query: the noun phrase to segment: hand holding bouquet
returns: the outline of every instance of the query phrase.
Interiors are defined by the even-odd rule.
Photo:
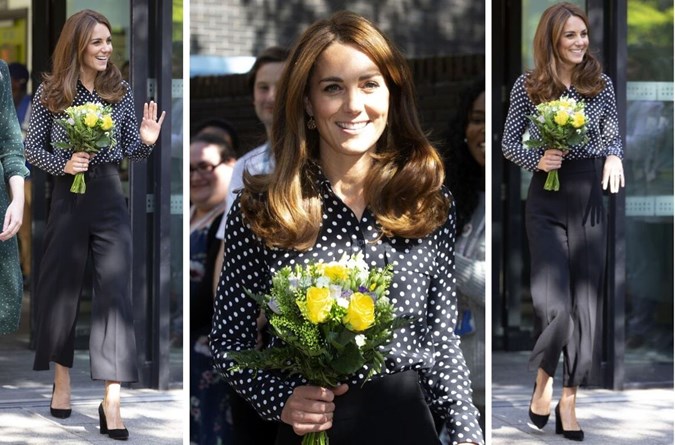
[[[366,381],[383,369],[385,357],[378,348],[389,342],[393,330],[410,323],[406,317],[394,317],[394,307],[386,296],[392,275],[392,267],[369,269],[360,254],[352,257],[343,256],[339,261],[328,263],[312,263],[305,266],[285,267],[274,274],[269,295],[247,294],[256,300],[265,311],[274,334],[283,341],[282,345],[265,349],[228,352],[228,356],[238,364],[230,370],[237,371],[245,368],[260,369],[278,369],[292,374],[301,374],[313,385],[335,387],[365,366],[368,370]],[[302,445],[328,444],[328,437],[324,431],[304,435]]]
[[[555,148],[564,152],[569,151],[572,146],[588,142],[586,122],[587,120],[584,111],[584,102],[564,96],[557,100],[542,103],[536,106],[537,114],[527,116],[538,129],[541,135],[541,139],[531,139],[525,142],[527,148]],[[560,185],[557,170],[550,170],[543,189],[550,191],[559,191]]]
[[[115,143],[113,132],[115,124],[111,115],[111,107],[89,102],[83,105],[68,107],[65,111],[67,117],[55,120],[57,124],[64,128],[69,140],[52,143],[56,148],[76,152],[85,152],[91,154],[97,154],[101,148],[112,147]],[[83,172],[76,173],[70,192],[82,194],[86,192],[86,186]]]

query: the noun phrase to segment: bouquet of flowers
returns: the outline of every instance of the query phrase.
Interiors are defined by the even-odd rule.
[[[536,106],[537,114],[528,117],[540,131],[541,139],[531,139],[525,142],[527,148],[556,148],[566,153],[572,146],[584,143],[588,141],[586,124],[587,120],[584,111],[584,102],[564,96],[557,100],[542,103]],[[557,170],[551,170],[548,174],[544,189],[550,191],[559,191],[560,185]]]
[[[111,115],[111,107],[96,103],[89,102],[82,105],[68,107],[65,111],[67,117],[56,119],[56,123],[64,129],[70,141],[61,141],[52,143],[57,148],[75,152],[98,153],[102,147],[112,147],[115,143],[113,132],[115,124]],[[86,186],[83,172],[76,173],[70,192],[82,194],[86,192]]]
[[[366,365],[368,371],[366,382],[384,367],[384,355],[379,348],[389,342],[393,330],[410,323],[409,317],[394,317],[394,308],[387,295],[392,275],[392,266],[369,269],[361,254],[350,257],[344,255],[338,262],[322,263],[312,263],[305,266],[285,267],[274,274],[269,295],[255,295],[247,291],[247,295],[255,299],[266,313],[269,324],[277,337],[282,340],[283,344],[261,350],[249,350],[227,353],[237,364],[230,370],[237,371],[245,368],[256,369],[277,369],[291,374],[300,374],[312,384],[327,387],[335,387]],[[328,437],[324,431],[304,435],[302,445],[328,444]]]

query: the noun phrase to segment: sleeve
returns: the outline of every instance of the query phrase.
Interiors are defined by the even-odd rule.
[[[21,130],[14,106],[12,96],[10,75],[7,65],[4,61],[0,61],[0,79],[2,82],[2,89],[0,93],[0,159],[4,172],[4,179],[7,183],[11,177],[15,176],[28,177],[28,170],[25,165],[25,159],[23,153],[23,140]]]
[[[545,149],[529,149],[524,146],[523,142],[523,138],[530,120],[526,117],[536,112],[534,106],[527,95],[524,85],[526,75],[521,75],[515,82],[511,92],[509,108],[504,127],[504,131],[502,141],[502,150],[505,157],[522,168],[531,171],[536,171],[538,163],[544,153]]]
[[[134,101],[130,85],[124,82],[127,92],[122,99],[120,106],[122,107],[123,113],[122,122],[118,123],[119,127],[119,134],[121,146],[123,151],[123,155],[132,160],[142,160],[147,158],[152,152],[153,145],[147,145],[142,143],[140,139],[139,129],[134,109]]]
[[[26,158],[29,163],[54,176],[61,176],[65,175],[64,168],[71,155],[64,150],[54,149],[51,148],[51,137],[54,117],[44,104],[40,103],[43,89],[42,83],[34,94],[29,127],[25,142],[25,154]]]
[[[264,247],[262,242],[244,225],[238,198],[233,205],[226,225],[224,266],[218,283],[214,308],[214,315],[210,337],[210,346],[216,368],[236,391],[249,402],[264,419],[279,421],[284,404],[299,382],[288,378],[277,372],[262,370],[245,370],[234,372],[229,370],[236,363],[228,357],[228,351],[237,351],[255,348],[257,334],[256,319],[259,313],[259,308],[255,302],[244,294],[243,288],[256,293],[267,291],[271,283],[268,267],[264,259]]]
[[[603,108],[599,123],[600,129],[600,134],[603,150],[603,156],[615,155],[623,160],[623,147],[619,129],[619,123],[614,88],[611,79],[607,76],[603,74],[603,78],[605,82],[605,87],[602,92]]]
[[[465,442],[483,444],[483,438],[478,419],[479,414],[472,402],[472,392],[469,371],[460,348],[460,339],[454,332],[457,319],[457,301],[453,273],[454,265],[455,211],[453,202],[448,221],[435,235],[437,243],[437,273],[433,276],[429,292],[427,322],[434,338],[434,367],[421,371],[420,381],[426,393],[430,408],[444,419],[453,444]]]

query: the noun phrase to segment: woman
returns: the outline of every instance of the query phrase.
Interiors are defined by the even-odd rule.
[[[479,410],[481,426],[484,429],[485,401],[485,189],[485,79],[481,76],[470,84],[461,97],[457,115],[450,126],[445,156],[446,186],[452,191],[457,211],[457,241],[455,247],[455,271],[458,295],[460,320],[456,333],[461,336],[461,347],[471,374],[473,393],[473,402]]]
[[[98,409],[102,432],[117,440],[129,437],[120,415],[120,383],[137,381],[136,354],[131,299],[128,286],[131,261],[131,236],[129,216],[118,173],[118,165],[123,158],[146,159],[158,137],[164,114],[157,120],[157,107],[154,102],[146,103],[140,131],[137,126],[131,89],[110,60],[112,52],[111,27],[107,19],[96,11],[84,10],[73,15],[66,21],[53,55],[53,72],[47,75],[35,94],[32,117],[26,141],[26,156],[31,164],[54,176],[54,187],[45,239],[45,245],[35,297],[38,313],[36,350],[34,370],[49,370],[49,362],[55,362],[55,376],[50,411],[54,417],[65,418],[71,414],[69,369],[73,363],[74,334],[87,255],[91,251],[94,274],[94,286],[90,348],[92,379],[105,381],[105,397]],[[67,106],[98,102],[112,107],[116,144],[91,157],[86,153],[52,149],[52,142],[67,141],[65,131],[53,121],[63,116]],[[87,193],[79,195],[69,192],[74,175],[86,171]]]
[[[2,229],[0,233],[0,255],[2,267],[0,269],[0,335],[10,334],[16,331],[19,327],[23,289],[22,275],[19,261],[17,240],[14,236],[19,230],[22,224],[24,200],[24,179],[28,174],[23,155],[23,138],[13,103],[10,74],[6,63],[0,59],[0,160],[4,177],[0,184],[0,215],[4,215]]]
[[[327,430],[332,445],[360,443],[387,444],[439,444],[429,407],[444,418],[454,443],[483,443],[471,397],[470,380],[454,329],[457,313],[452,281],[454,229],[454,211],[449,193],[442,187],[443,168],[441,159],[426,139],[417,119],[412,80],[406,61],[385,36],[367,20],[351,12],[340,12],[309,27],[296,43],[279,83],[271,139],[275,168],[269,175],[245,176],[245,187],[228,216],[225,241],[225,263],[218,288],[211,342],[215,364],[227,379],[267,420],[282,420],[276,444],[299,444],[306,433]],[[229,372],[232,363],[227,351],[255,348],[257,310],[241,289],[257,292],[269,289],[271,275],[285,265],[315,261],[332,261],[352,252],[362,252],[371,268],[395,264],[390,297],[399,314],[412,314],[415,323],[394,332],[384,371],[363,385],[363,371],[335,389],[310,386],[302,377],[264,371]]]
[[[208,344],[213,308],[212,276],[214,252],[217,248],[215,233],[222,217],[233,166],[236,161],[235,153],[228,141],[215,133],[203,133],[192,138],[190,146],[190,224],[190,374],[190,442],[202,445],[232,443],[232,422],[229,418],[228,386],[220,376],[215,373]]]
[[[600,186],[616,194],[623,185],[622,152],[614,94],[611,80],[601,72],[601,66],[589,51],[589,33],[587,16],[578,6],[561,2],[550,7],[543,13],[534,37],[535,68],[518,79],[513,87],[502,147],[505,156],[523,168],[534,171],[528,194],[526,209],[526,226],[531,258],[531,292],[536,314],[541,320],[543,329],[532,351],[530,366],[538,368],[529,412],[530,420],[541,429],[548,420],[553,392],[553,379],[561,353],[563,357],[563,386],[561,398],[556,408],[556,432],[571,440],[582,441],[584,436],[575,414],[577,387],[587,380],[593,363],[596,322],[604,278],[605,263],[606,225]],[[526,150],[521,142],[527,129],[535,139],[539,133],[526,116],[535,114],[535,105],[558,98],[565,95],[585,102],[589,141],[566,152],[554,149]],[[558,192],[544,190],[547,171],[559,170],[560,188]]]

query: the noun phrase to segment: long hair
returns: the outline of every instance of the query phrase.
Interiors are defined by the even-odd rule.
[[[556,99],[567,89],[560,77],[559,68],[562,58],[558,50],[558,43],[564,31],[564,27],[568,19],[573,16],[581,18],[590,34],[588,18],[583,10],[574,4],[564,2],[553,5],[546,9],[542,15],[535,33],[533,44],[534,68],[530,73],[525,82],[525,88],[532,102],[536,104]],[[592,54],[589,48],[586,52],[582,62],[573,68],[571,83],[580,94],[590,97],[597,95],[605,86],[601,76],[602,68],[599,62]]]
[[[480,76],[469,85],[460,98],[455,117],[450,121],[444,149],[444,155],[447,175],[445,182],[452,194],[456,205],[457,222],[456,227],[456,232],[461,234],[461,230],[465,223],[469,221],[479,201],[479,192],[485,190],[485,168],[479,165],[470,152],[466,142],[465,136],[473,103],[485,90],[485,83],[484,76]]]
[[[41,98],[43,104],[52,112],[57,113],[71,105],[76,95],[77,84],[83,62],[84,55],[96,25],[103,24],[111,31],[111,26],[106,17],[96,11],[85,9],[73,15],[66,20],[52,56],[52,72],[43,76],[43,90]],[[119,69],[109,60],[106,70],[97,74],[94,86],[98,95],[104,100],[110,103],[115,103],[120,101],[126,92]]]
[[[309,118],[305,110],[304,101],[315,62],[326,48],[334,42],[351,45],[367,55],[378,67],[384,78],[390,94],[388,124],[377,143],[372,166],[365,180],[364,194],[366,203],[377,219],[383,236],[424,237],[444,223],[448,216],[449,202],[441,192],[444,175],[442,159],[426,138],[417,118],[413,80],[406,60],[385,35],[366,19],[352,12],[342,11],[325,20],[316,21],[297,40],[278,85],[270,145],[276,165],[273,172],[265,176],[244,176],[245,187],[241,200],[243,212],[253,231],[271,246],[303,250],[312,246],[317,238],[321,222],[321,199],[315,184],[319,154],[319,131],[306,131],[306,122]]]

